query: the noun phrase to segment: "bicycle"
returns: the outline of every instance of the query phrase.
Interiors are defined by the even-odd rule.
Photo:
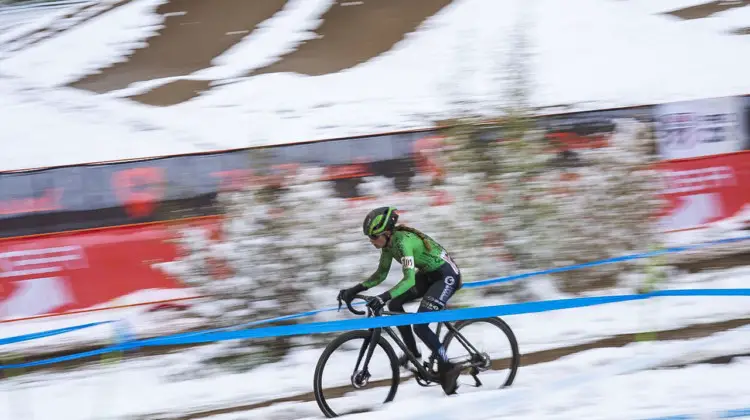
[[[420,386],[426,387],[439,384],[436,355],[432,355],[422,364],[407,347],[393,327],[379,327],[374,329],[349,331],[338,336],[326,347],[318,360],[314,375],[314,393],[317,404],[327,418],[337,417],[342,414],[335,411],[330,407],[329,402],[338,399],[348,402],[349,386],[353,387],[355,395],[369,385],[375,385],[373,391],[388,386],[388,391],[382,403],[388,403],[394,399],[401,379],[399,361],[391,345],[382,334],[383,329],[404,353],[409,361],[408,369]],[[451,322],[439,322],[436,331],[439,337],[443,327],[447,331],[442,343],[448,352],[453,341],[458,342],[468,353],[468,357],[463,357],[457,360],[449,356],[450,361],[462,365],[462,372],[468,370],[475,382],[474,387],[484,386],[478,375],[505,361],[509,362],[508,375],[502,382],[500,389],[513,384],[520,362],[520,355],[516,338],[510,326],[498,317],[480,319],[457,321],[455,325]],[[459,330],[480,323],[486,323],[500,329],[509,343],[512,355],[507,359],[493,360],[489,352],[479,352]],[[351,347],[357,351],[353,371],[344,373],[333,368],[334,373],[341,373],[339,381],[349,383],[324,390],[322,382],[323,375],[327,366],[341,367],[335,363],[328,363],[331,356],[337,349],[347,346],[348,342],[362,340],[362,345]],[[389,372],[385,373],[386,378],[374,380],[370,363],[377,348],[382,349],[389,363]],[[381,310],[375,314],[368,308],[367,312],[354,309],[351,302],[347,302],[348,310],[357,315],[377,316],[388,315],[399,315],[404,313]],[[355,298],[367,301],[375,297],[356,294]],[[343,414],[366,411],[372,409],[366,408],[348,412]],[[329,391],[333,396],[326,397],[323,391]],[[345,366],[350,360],[341,362],[340,366]],[[339,311],[343,305],[339,299]],[[351,360],[355,354],[347,354]]]

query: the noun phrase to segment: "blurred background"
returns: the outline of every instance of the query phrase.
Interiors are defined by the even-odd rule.
[[[401,223],[422,230],[444,246],[460,266],[464,284],[495,279],[489,286],[460,289],[448,306],[460,308],[678,289],[746,289],[750,240],[750,1],[482,0],[154,0],[22,1],[0,1],[0,353],[2,364],[0,419],[323,418],[311,392],[313,371],[323,348],[340,333],[240,339],[204,344],[183,343],[104,352],[107,345],[214,328],[240,330],[260,321],[290,316],[268,325],[287,325],[354,318],[350,313],[321,310],[335,305],[338,291],[364,280],[376,269],[379,253],[360,231],[366,213],[379,206],[397,206]],[[440,401],[440,390],[404,382],[393,406],[370,410],[398,418],[464,418],[468,404],[478,410],[472,418],[655,418],[678,415],[748,415],[748,312],[746,297],[662,297],[602,306],[503,317],[517,335],[522,357],[519,377],[511,388]],[[399,282],[402,270],[396,263],[377,294]],[[586,264],[641,253],[606,264]]]

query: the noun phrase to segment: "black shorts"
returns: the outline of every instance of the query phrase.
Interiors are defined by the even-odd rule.
[[[445,263],[436,270],[429,272],[417,272],[415,279],[415,286],[403,294],[393,299],[391,305],[389,305],[392,310],[399,310],[403,311],[403,304],[417,299],[422,298],[419,310],[420,312],[429,311],[435,311],[443,309],[448,301],[455,292],[461,288],[462,284],[460,273],[452,264]]]

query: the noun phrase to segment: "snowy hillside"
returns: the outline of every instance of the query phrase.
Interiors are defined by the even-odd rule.
[[[515,0],[458,0],[441,7],[445,2],[422,0],[408,4],[428,9],[407,24],[417,25],[414,33],[370,36],[398,39],[386,52],[349,60],[342,56],[343,69],[309,77],[295,52],[313,48],[334,48],[320,43],[331,37],[349,38],[337,19],[358,15],[357,7],[372,7],[369,2],[334,2],[327,0],[280,2],[278,10],[253,10],[261,21],[253,30],[220,29],[226,34],[247,34],[231,42],[217,37],[217,47],[205,46],[205,65],[177,57],[167,59],[182,63],[185,73],[148,80],[156,65],[149,48],[169,48],[176,55],[191,52],[177,41],[176,30],[192,21],[200,22],[203,11],[186,2],[182,7],[160,0],[134,0],[16,52],[1,46],[0,87],[5,110],[0,119],[13,136],[3,137],[10,143],[22,138],[27,147],[12,160],[3,155],[1,170],[104,160],[298,141],[428,126],[436,119],[454,114],[460,101],[476,112],[486,112],[499,103],[503,74],[513,30],[521,21],[532,44],[533,104],[540,106],[577,103],[579,108],[619,106],[749,93],[750,38],[698,28],[690,22],[676,22],[639,2],[592,0],[523,2]],[[731,27],[750,10],[746,7],[724,11],[731,19],[712,17]],[[98,134],[90,125],[92,118],[97,126],[114,125],[110,134]],[[383,13],[400,14],[403,2],[396,2]],[[30,120],[46,122],[36,130],[28,130]],[[117,148],[102,147],[102,137]],[[671,2],[675,7],[690,6],[687,2]],[[326,39],[314,31],[330,31]],[[140,71],[144,76],[131,83]]]
[[[509,47],[521,21],[532,44],[533,105],[575,104],[578,110],[750,93],[750,36],[731,35],[749,24],[750,8],[719,5],[722,11],[685,10],[679,13],[708,17],[684,19],[666,13],[703,4],[695,0],[408,0],[263,0],[224,0],[222,13],[206,0],[99,0],[12,18],[0,13],[0,170],[7,170],[291,142],[427,126],[463,110],[486,113],[499,104]],[[439,387],[422,388],[410,380],[401,384],[394,404],[345,419],[586,419],[725,418],[750,416],[750,340],[747,296],[722,297],[671,297],[504,317],[517,336],[524,360],[513,388],[501,390],[471,389],[465,376],[457,396],[445,397]],[[321,350],[302,337],[284,359],[244,372],[213,371],[200,360],[227,351],[220,343],[167,354],[119,359],[118,353],[70,370],[5,371],[0,384],[0,419],[110,420],[200,418],[212,420],[268,419],[290,420],[323,418],[311,394],[313,372]],[[149,312],[147,307],[135,307],[0,325],[0,339],[95,321],[120,320],[139,338],[205,327],[204,321],[176,312]],[[23,361],[9,357],[109,343],[117,338],[112,323],[78,331],[0,347],[1,364]],[[693,274],[675,272],[664,289],[746,288],[750,277],[748,266]],[[684,232],[667,237],[669,245],[746,234],[739,231],[750,213],[744,212],[700,233]],[[541,298],[555,299],[571,297],[552,288],[548,277],[524,279]],[[338,283],[315,288],[314,299],[302,302],[317,308],[334,304]],[[190,290],[153,291],[123,297],[115,303],[193,295]],[[452,302],[492,305],[512,302],[505,294],[477,297],[467,290]],[[351,276],[357,275],[372,254],[340,259]],[[606,295],[632,293],[637,279],[614,288],[583,294]],[[352,318],[350,314],[328,311],[302,322]],[[351,373],[335,364],[334,375],[343,385]],[[349,393],[342,402],[366,397],[375,389]],[[380,292],[401,275],[395,267]],[[644,332],[657,332],[658,341],[641,341]]]

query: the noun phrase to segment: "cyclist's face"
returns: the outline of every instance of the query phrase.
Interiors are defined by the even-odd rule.
[[[370,236],[370,241],[372,245],[378,249],[384,248],[387,242],[387,238],[385,233],[382,234],[377,236]]]

